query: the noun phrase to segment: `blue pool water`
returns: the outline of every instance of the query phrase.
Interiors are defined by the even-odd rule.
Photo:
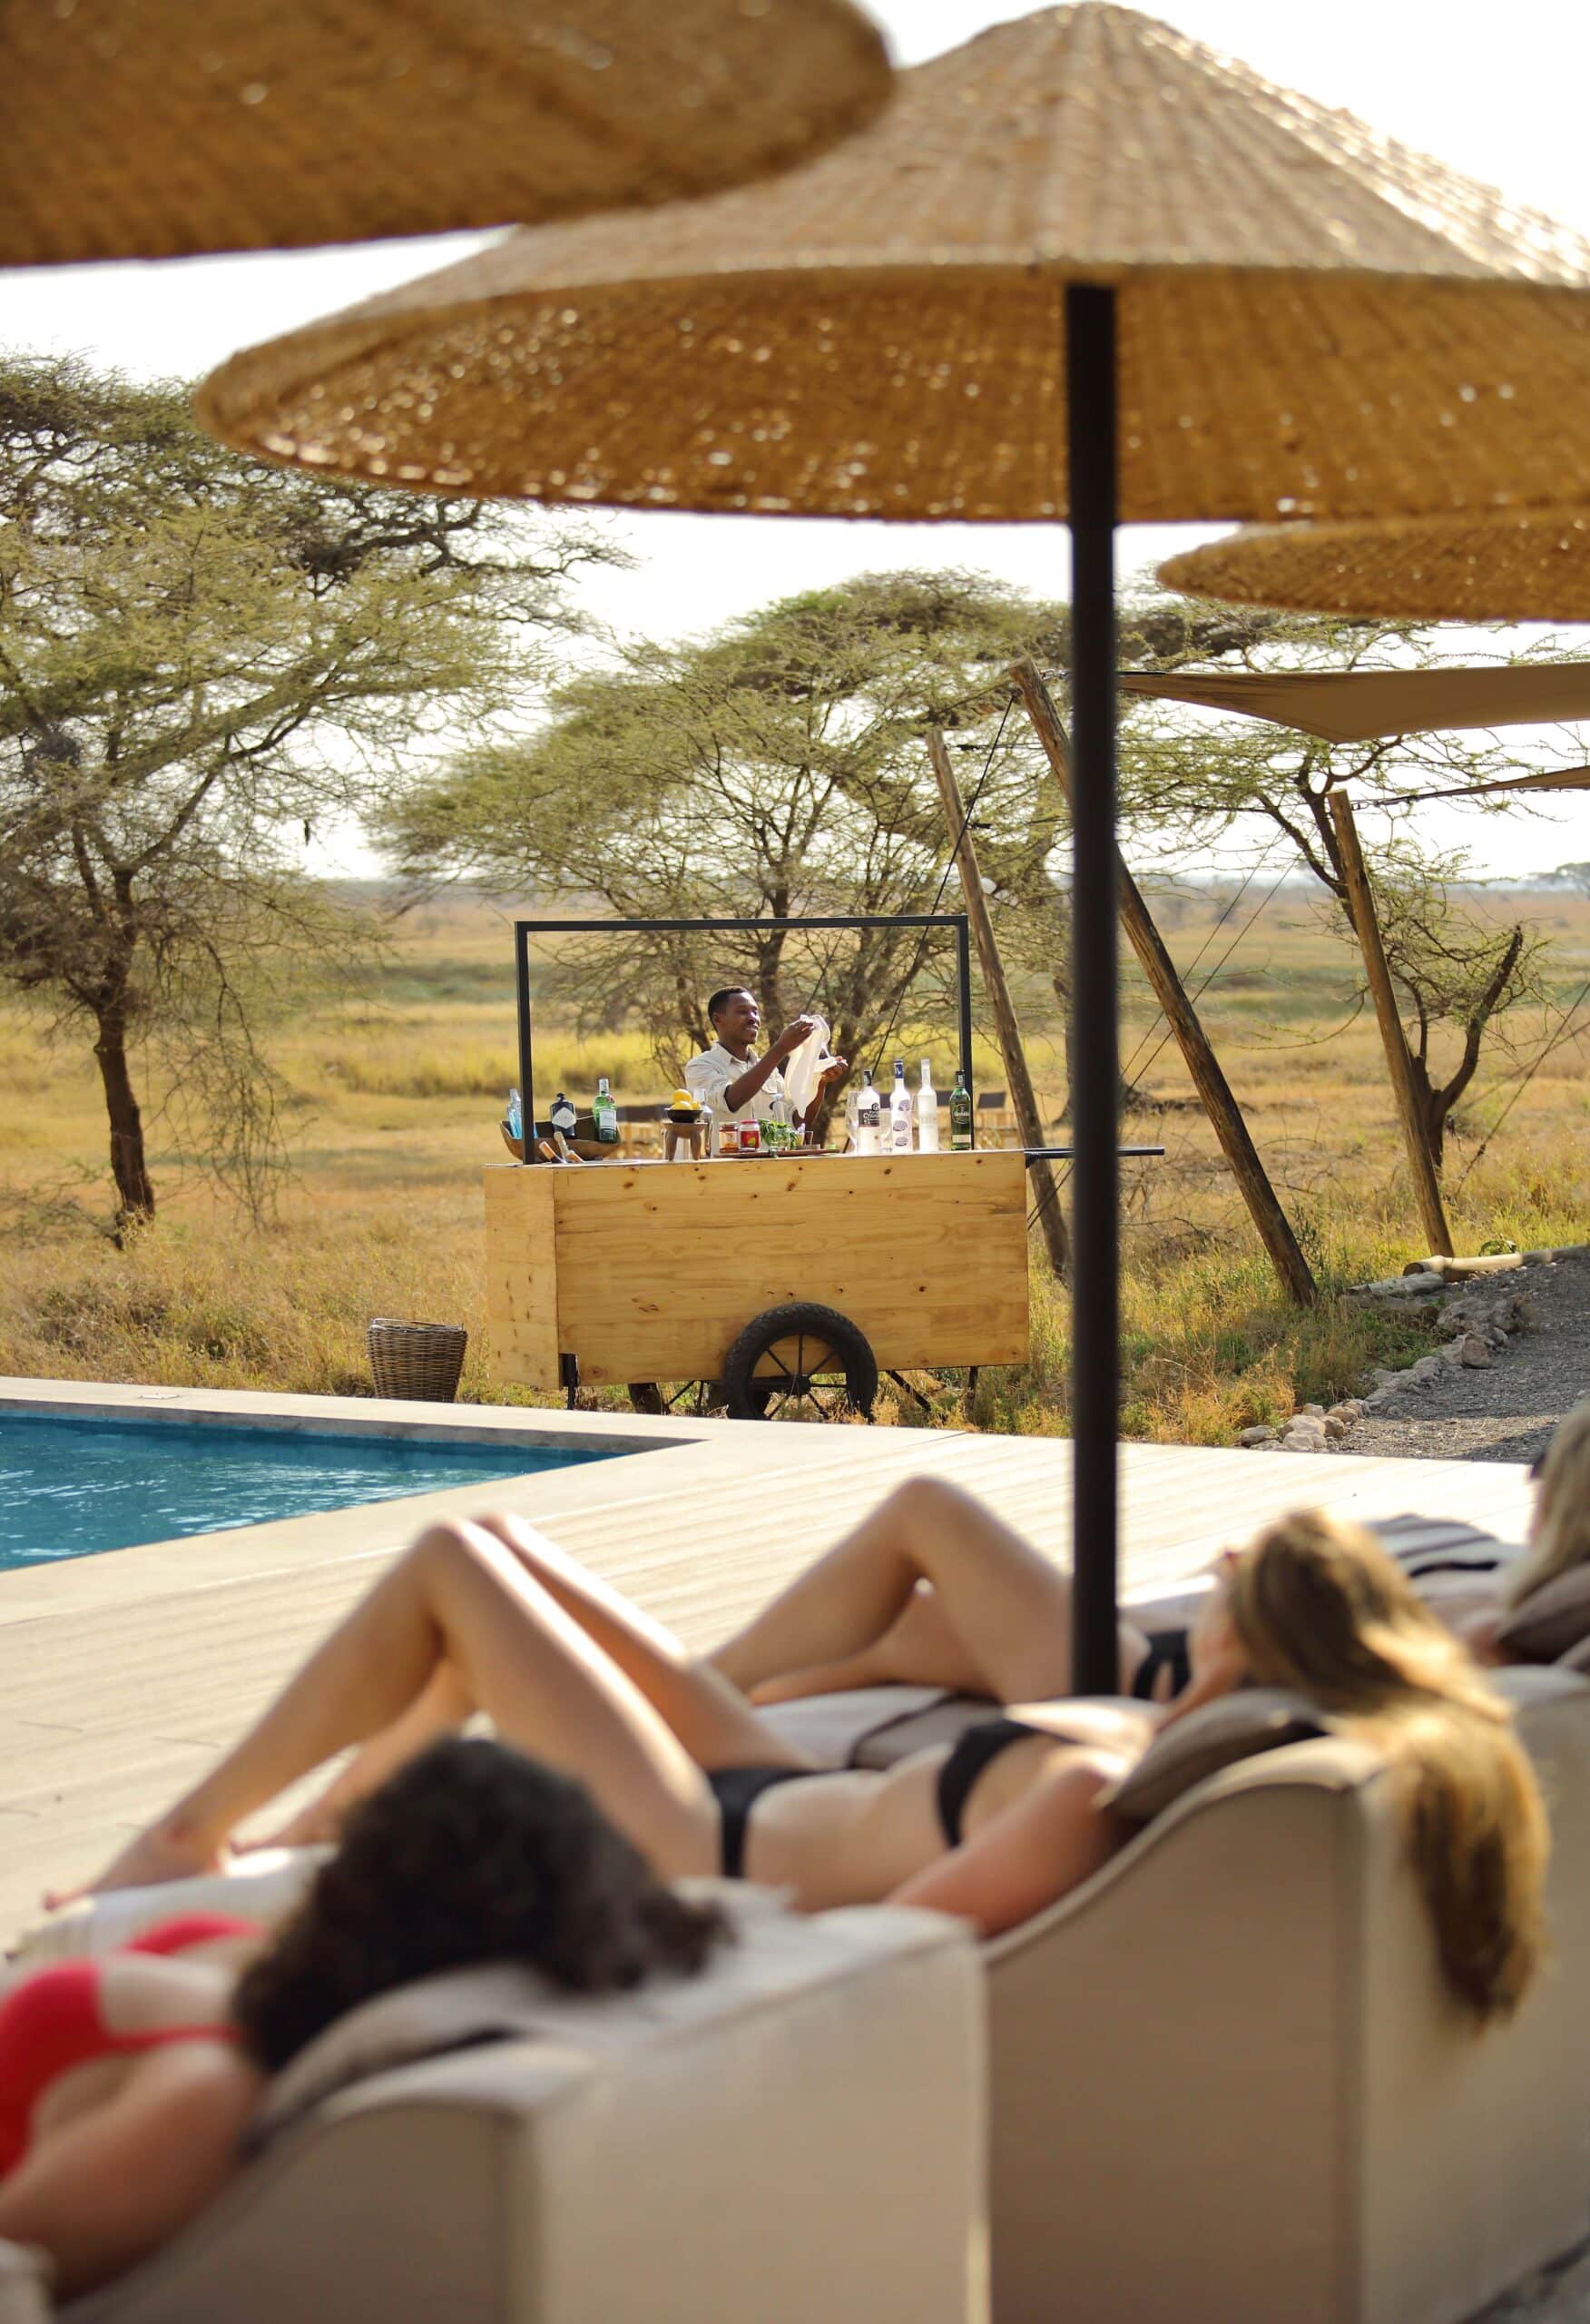
[[[623,1447],[591,1451],[426,1439],[304,1433],[278,1429],[17,1415],[0,1413],[0,1570],[501,1479],[609,1458]]]

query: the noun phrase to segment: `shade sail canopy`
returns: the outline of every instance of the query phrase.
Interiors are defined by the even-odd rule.
[[[1310,523],[1253,527],[1170,560],[1159,568],[1159,580],[1189,595],[1287,609],[1437,620],[1590,622],[1590,506],[1369,523]]]
[[[1574,769],[1529,773],[1473,784],[1450,787],[1411,794],[1400,794],[1395,803],[1418,803],[1432,800],[1461,799],[1497,793],[1523,791],[1568,793],[1590,790],[1590,766]]]
[[[1128,9],[1090,3],[1004,24],[900,78],[900,95],[868,131],[778,183],[633,218],[538,228],[468,261],[231,359],[201,390],[201,419],[233,445],[276,458],[429,488],[577,503],[898,517],[1043,521],[1066,515],[1064,291],[1077,281],[1118,287],[1122,520],[1462,509],[1560,498],[1564,475],[1590,472],[1590,249],[1581,239]]]
[[[12,0],[0,13],[0,266],[328,243],[567,217],[601,208],[663,202],[739,182],[810,154],[876,113],[888,91],[890,73],[878,32],[843,0]]]
[[[1124,691],[1263,720],[1333,743],[1351,743],[1435,731],[1550,724],[1590,719],[1590,662],[1569,664],[1338,672],[1124,674],[1119,681]]]

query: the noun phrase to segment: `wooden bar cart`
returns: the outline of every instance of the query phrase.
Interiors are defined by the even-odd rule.
[[[859,1157],[815,1152],[693,1163],[629,1162],[586,1167],[497,1167],[486,1172],[487,1306],[492,1369],[498,1379],[543,1389],[626,1384],[641,1409],[662,1410],[661,1383],[711,1384],[699,1402],[738,1417],[835,1417],[870,1410],[879,1374],[1024,1362],[1029,1347],[1026,1162],[1022,1151],[987,1150]]]

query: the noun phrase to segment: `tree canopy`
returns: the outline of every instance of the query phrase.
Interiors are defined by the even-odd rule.
[[[928,724],[943,726],[967,755],[964,790],[977,801],[978,839],[1006,931],[1065,996],[1065,804],[1042,752],[1012,702],[1007,668],[1018,653],[1064,665],[1069,646],[1068,608],[1031,599],[982,575],[910,571],[868,576],[774,604],[694,642],[623,647],[617,666],[555,689],[544,733],[475,751],[398,803],[385,827],[398,865],[412,877],[471,876],[496,889],[596,900],[616,918],[922,912],[937,900],[949,842],[924,744]],[[843,1050],[859,1061],[879,1039],[919,975],[928,1000],[948,956],[906,931],[820,942],[767,931],[734,949],[700,937],[610,939],[568,952],[550,989],[577,997],[592,1021],[637,1020],[672,1071],[686,1041],[707,1039],[701,997],[732,973],[751,983],[770,1019],[787,1019],[820,992]],[[1132,651],[1147,658],[1217,654],[1261,632],[1269,617],[1157,602],[1142,608],[1131,633]],[[1174,807],[1138,781],[1130,759],[1123,775],[1127,812],[1147,822]]]
[[[466,874],[498,888],[598,900],[614,917],[799,916],[924,911],[934,901],[947,850],[927,771],[923,735],[929,721],[977,730],[999,713],[1009,659],[1052,635],[1058,615],[987,581],[957,575],[896,574],[785,600],[693,643],[625,646],[615,669],[582,675],[554,692],[545,733],[478,749],[398,802],[386,826],[399,863],[410,875]],[[682,1036],[703,1043],[702,996],[730,975],[745,978],[775,1020],[797,1013],[819,979],[838,1040],[853,1058],[878,1037],[911,980],[920,948],[917,931],[877,931],[820,945],[770,931],[735,944],[692,935],[589,946],[566,963],[564,981],[605,1022],[632,1014],[673,1065]]]
[[[389,797],[422,759],[482,733],[545,671],[548,643],[578,625],[566,586],[582,566],[613,556],[592,526],[508,516],[474,502],[427,500],[272,470],[231,454],[195,429],[177,389],[132,387],[69,361],[14,362],[0,369],[0,978],[51,1007],[60,1029],[86,1028],[104,1085],[119,1217],[148,1216],[155,1205],[133,1068],[140,1050],[153,1069],[172,1137],[256,1198],[274,1145],[273,1085],[256,1037],[263,1016],[299,967],[343,962],[358,941],[352,923],[302,867],[313,832]]]

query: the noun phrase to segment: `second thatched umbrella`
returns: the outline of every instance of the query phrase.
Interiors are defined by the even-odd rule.
[[[1493,511],[1371,522],[1302,523],[1254,527],[1167,561],[1157,576],[1167,586],[1190,595],[1286,609],[1429,620],[1590,622],[1590,509],[1579,507]]]
[[[0,12],[0,266],[332,243],[544,220],[716,191],[805,158],[873,115],[887,96],[891,76],[878,34],[849,0],[15,0]]]
[[[1073,1384],[1076,1680],[1088,1692],[1114,1689],[1118,1295],[1114,537],[1118,521],[1389,513],[1549,501],[1565,474],[1590,473],[1590,249],[1575,237],[1125,8],[1085,4],[1006,24],[903,77],[898,101],[873,128],[777,185],[637,219],[536,231],[474,261],[233,359],[201,390],[200,415],[222,438],[267,457],[427,488],[640,507],[920,518],[1070,521],[1074,548],[1075,1249]]]

